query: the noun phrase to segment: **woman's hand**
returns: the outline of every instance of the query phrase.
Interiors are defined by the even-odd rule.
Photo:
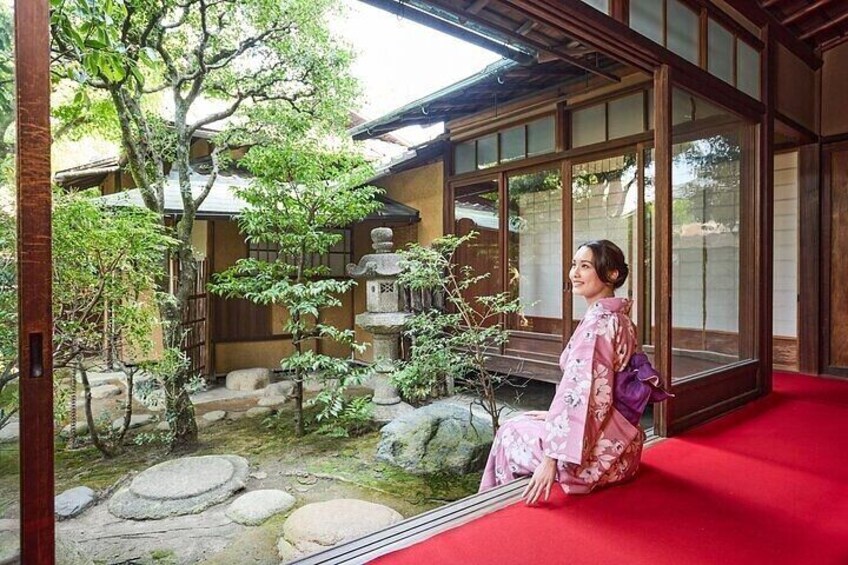
[[[538,465],[525,489],[522,494],[522,498],[527,505],[532,505],[536,503],[544,492],[546,501],[548,500],[551,487],[556,480],[557,472],[556,460],[544,455],[542,462]]]
[[[535,420],[544,421],[547,417],[548,411],[528,411],[523,413],[523,416]]]

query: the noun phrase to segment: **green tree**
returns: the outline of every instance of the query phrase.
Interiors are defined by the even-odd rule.
[[[161,256],[174,241],[165,234],[154,213],[140,209],[103,210],[90,195],[56,193],[54,197],[52,226],[53,236],[53,362],[56,369],[73,368],[85,376],[85,360],[102,352],[104,341],[104,319],[110,318],[109,327],[128,355],[143,358],[152,348],[152,332],[157,322],[156,308],[142,296],[153,292],[161,271]],[[1,392],[18,378],[16,338],[16,288],[14,282],[15,247],[14,216],[0,212],[0,319],[3,323],[0,327],[0,399],[6,397],[0,408],[0,425],[14,412],[12,394]],[[94,439],[98,441],[88,403],[87,416]],[[98,447],[105,452],[110,451],[110,446],[101,443]]]
[[[354,370],[348,360],[318,354],[314,346],[318,340],[331,340],[360,351],[364,348],[355,342],[353,330],[343,330],[319,322],[321,310],[341,306],[340,296],[357,284],[353,280],[331,278],[329,268],[312,259],[326,253],[344,237],[337,231],[361,220],[381,205],[375,198],[380,189],[360,185],[369,177],[370,169],[362,158],[349,149],[328,147],[322,136],[317,135],[286,143],[252,149],[242,163],[257,177],[250,187],[238,193],[250,205],[239,215],[239,226],[251,241],[277,248],[276,260],[241,259],[233,268],[215,276],[211,291],[230,297],[244,298],[260,304],[281,305],[289,315],[282,332],[291,334],[295,353],[281,361],[281,367],[293,374],[297,435],[304,433],[303,402],[303,382],[310,375],[320,376],[328,385],[316,400],[324,406],[318,419],[341,417],[347,408],[342,392],[347,386],[361,382],[363,372]]]
[[[196,264],[189,241],[197,210],[215,183],[219,167],[229,147],[264,143],[271,132],[282,137],[301,137],[318,124],[343,127],[356,89],[348,71],[351,55],[332,38],[327,26],[328,15],[336,4],[331,0],[53,0],[51,26],[57,80],[78,84],[78,92],[66,116],[70,121],[85,113],[87,104],[105,94],[112,104],[129,170],[147,208],[158,214],[164,226],[164,191],[169,170],[176,171],[184,214],[172,229],[180,275],[173,295],[161,291],[158,303],[166,349],[179,350],[184,337],[180,322],[196,278]],[[197,429],[186,385],[192,376],[183,368],[165,380],[166,413],[173,430],[172,448],[188,447],[196,441]],[[218,124],[226,119],[227,127],[214,141],[211,172],[203,189],[191,191],[191,141],[199,129]],[[218,100],[215,111],[203,112],[202,101]],[[165,116],[156,106],[166,97],[172,107]]]
[[[440,377],[457,377],[459,385],[474,394],[478,402],[491,417],[493,428],[497,432],[501,408],[497,406],[495,391],[507,382],[506,376],[492,371],[488,365],[489,355],[507,341],[508,333],[500,322],[503,316],[521,313],[521,302],[506,293],[473,296],[471,291],[476,284],[489,277],[490,273],[476,274],[470,266],[457,264],[455,257],[458,249],[472,241],[478,233],[472,232],[462,237],[450,235],[434,240],[431,246],[412,245],[401,253],[403,270],[398,279],[398,284],[414,291],[426,291],[440,293],[446,309],[431,308],[414,316],[406,333],[412,338],[411,358],[393,378],[395,385],[407,396],[423,398],[429,395],[431,390],[441,386]]]

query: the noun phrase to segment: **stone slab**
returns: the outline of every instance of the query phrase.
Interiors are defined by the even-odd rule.
[[[226,388],[230,390],[243,391],[253,391],[265,388],[270,384],[270,370],[266,368],[252,368],[248,369],[243,369],[232,371],[226,375]]]
[[[109,501],[109,511],[117,517],[136,520],[157,519],[201,512],[210,506],[224,501],[234,493],[244,488],[249,471],[247,459],[232,455],[213,455],[211,456],[187,457],[163,462],[140,473],[129,486],[119,490]]]
[[[67,490],[63,492],[55,497],[55,512],[57,519],[62,520],[72,518],[80,514],[95,502],[96,498],[96,494],[91,488],[84,486],[79,486]]]
[[[279,539],[278,548],[282,559],[291,560],[373,532],[397,523],[403,519],[401,514],[387,506],[356,499],[338,499],[308,504],[294,511],[288,518],[283,527],[283,537]]]
[[[293,507],[296,501],[294,497],[282,490],[264,489],[249,492],[240,496],[228,508],[226,514],[234,521],[240,524],[251,526],[259,525],[272,516],[286,511]]]
[[[257,406],[246,411],[245,416],[249,418],[253,418],[262,417],[270,414],[274,411],[268,407]]]
[[[286,397],[282,396],[267,396],[259,399],[257,403],[258,407],[266,407],[275,408],[282,405],[287,401]]]
[[[223,420],[227,416],[227,412],[222,410],[216,410],[203,414],[202,418],[206,421],[211,423],[212,422],[217,422]]]
[[[90,391],[92,399],[103,399],[120,395],[122,390],[119,386],[111,384],[103,384],[101,385],[92,387]]]
[[[153,416],[149,414],[132,414],[128,429],[134,429],[148,424],[152,422]],[[117,431],[120,430],[123,425],[124,418],[121,417],[114,420],[111,425],[113,430]]]

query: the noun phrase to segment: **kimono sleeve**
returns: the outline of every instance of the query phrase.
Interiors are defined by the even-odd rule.
[[[614,314],[602,315],[588,324],[580,324],[579,333],[572,338],[571,349],[563,365],[563,375],[547,415],[542,441],[544,454],[561,462],[582,465],[595,442],[604,421],[608,417],[612,403],[612,390],[616,358],[623,348],[618,338],[620,331],[618,316]]]

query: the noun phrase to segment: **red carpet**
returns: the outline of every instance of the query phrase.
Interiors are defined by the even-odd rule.
[[[633,482],[584,496],[565,496],[559,491],[544,507],[528,508],[521,502],[377,560],[380,565],[445,564],[574,564],[595,563],[638,564],[831,564],[848,565],[848,382],[786,374],[775,374],[775,393],[728,416],[650,448],[644,453],[642,470]]]

